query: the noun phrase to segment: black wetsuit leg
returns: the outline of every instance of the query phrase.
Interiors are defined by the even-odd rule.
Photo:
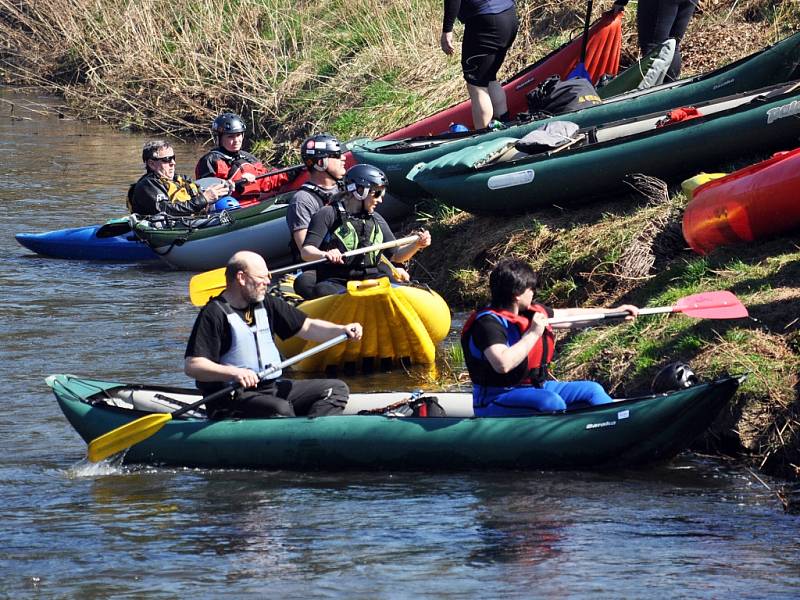
[[[688,27],[690,20],[696,9],[696,0],[639,0],[637,11],[637,27],[639,39],[639,45],[643,53],[647,53],[659,44],[670,38],[674,38],[676,42],[676,48],[672,63],[665,77],[665,81],[673,81],[679,78],[681,67],[680,43]]]

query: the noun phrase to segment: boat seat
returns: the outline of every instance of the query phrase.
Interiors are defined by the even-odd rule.
[[[153,390],[135,390],[127,389],[116,392],[112,397],[127,402],[128,406],[132,406],[136,410],[152,413],[169,413],[198,400],[199,396],[184,394],[172,394],[168,396],[160,392]],[[202,408],[183,413],[187,416],[197,418],[206,418],[206,411]]]

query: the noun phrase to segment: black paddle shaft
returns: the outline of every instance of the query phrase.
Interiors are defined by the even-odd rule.
[[[585,63],[586,54],[588,42],[588,35],[593,5],[593,0],[588,0],[584,26],[584,29],[582,41],[582,45],[580,57],[580,63],[583,64]]]

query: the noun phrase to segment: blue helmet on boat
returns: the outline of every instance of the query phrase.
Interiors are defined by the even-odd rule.
[[[213,207],[213,212],[220,212],[226,210],[236,209],[240,207],[239,203],[236,199],[231,196],[224,196],[217,200]]]

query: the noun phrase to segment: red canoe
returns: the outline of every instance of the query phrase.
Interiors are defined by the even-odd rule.
[[[509,113],[514,115],[527,110],[526,94],[548,77],[558,74],[563,80],[569,74],[579,61],[583,36],[578,36],[515,75],[502,85],[507,95]],[[606,73],[613,75],[618,74],[620,57],[622,12],[612,16],[610,12],[603,15],[589,30],[585,66],[595,84]],[[459,123],[473,129],[470,101],[466,100],[407,126],[382,136],[381,140],[392,140],[445,133],[451,123]]]
[[[527,111],[526,94],[547,78],[555,74],[565,78],[577,64],[580,58],[582,39],[581,34],[515,75],[502,86],[506,90],[509,112],[513,115]],[[619,71],[622,13],[614,15],[607,11],[589,28],[585,65],[595,84],[606,73],[616,75]],[[416,122],[384,135],[377,139],[391,140],[444,133],[451,123],[461,123],[471,128],[473,124],[470,101],[466,100]],[[308,176],[304,173],[279,191],[286,191],[300,187]],[[347,168],[356,163],[350,152],[345,155]]]
[[[778,153],[769,159],[737,171],[722,178],[712,180],[696,188],[683,216],[683,234],[693,251],[704,255],[721,246],[761,239],[800,227],[800,148],[791,151]]]

